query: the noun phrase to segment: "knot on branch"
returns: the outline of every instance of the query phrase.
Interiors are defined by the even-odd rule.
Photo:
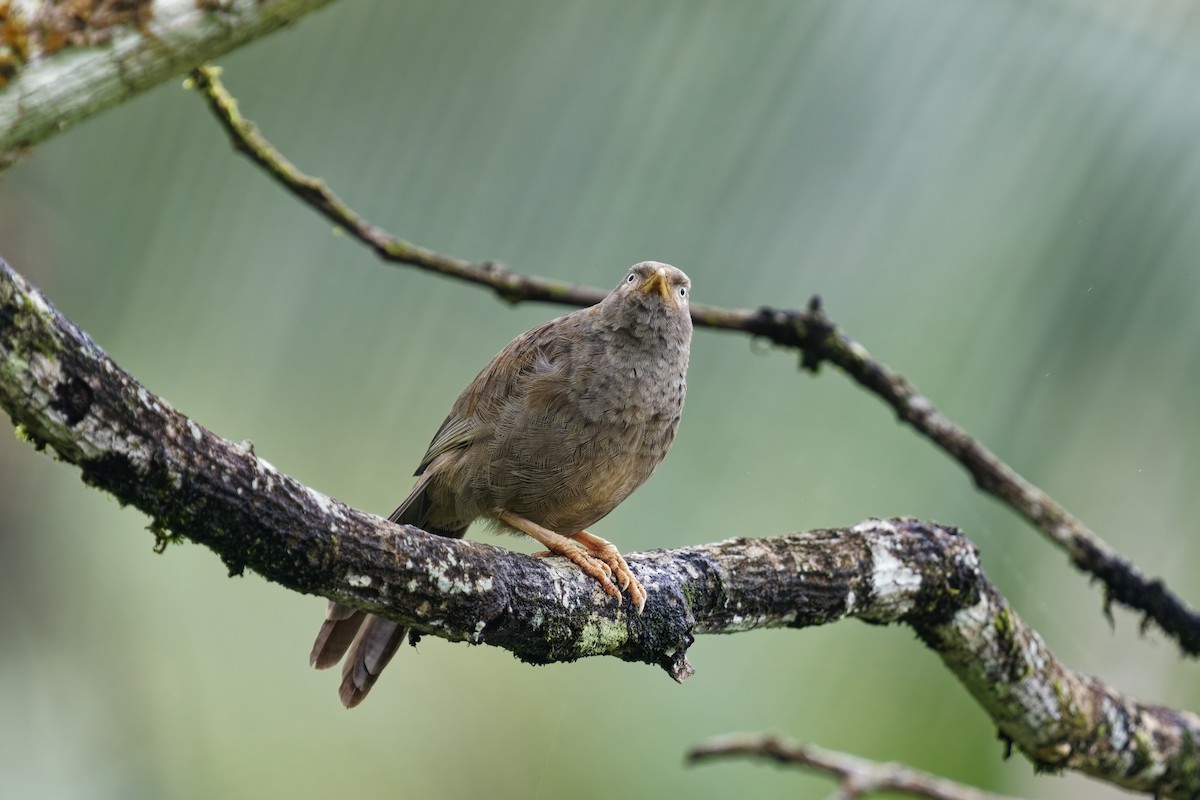
[[[805,311],[781,310],[766,306],[760,307],[756,313],[745,322],[745,329],[753,335],[761,336],[777,345],[798,349],[800,353],[800,368],[815,374],[823,361],[829,360],[833,348],[837,343],[836,328],[824,314],[820,295],[812,295]]]
[[[93,398],[93,391],[86,381],[77,376],[72,375],[55,385],[55,398],[50,404],[51,408],[63,415],[68,426],[73,427],[80,423],[90,410]]]

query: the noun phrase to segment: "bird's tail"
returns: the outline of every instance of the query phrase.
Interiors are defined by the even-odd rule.
[[[339,694],[344,707],[356,707],[365,697],[408,634],[408,630],[399,624],[351,607],[330,600],[325,620],[316,638],[310,656],[310,664],[320,670],[336,665],[345,656]],[[390,522],[415,525],[424,529],[427,504],[425,493],[431,476],[427,471],[418,480],[406,498],[389,517]],[[429,530],[430,532],[460,538],[465,532],[464,528],[456,531]]]

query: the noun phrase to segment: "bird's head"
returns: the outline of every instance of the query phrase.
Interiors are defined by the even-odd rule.
[[[689,316],[690,279],[684,272],[668,264],[652,261],[644,261],[633,266],[613,293],[622,303],[666,313],[672,316]]]

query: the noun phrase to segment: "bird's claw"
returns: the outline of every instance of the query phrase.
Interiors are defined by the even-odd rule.
[[[606,542],[602,547],[590,550],[590,554],[608,568],[621,590],[628,591],[631,603],[639,615],[643,612],[647,595],[640,582],[636,579],[624,558],[612,544]]]
[[[613,545],[607,544],[594,550],[576,542],[578,546],[556,553],[549,551],[534,553],[536,557],[547,557],[553,555],[562,555],[577,565],[581,571],[598,582],[606,594],[616,599],[618,606],[623,604],[622,590],[628,591],[631,603],[639,615],[643,612],[647,596],[645,590],[633,575],[627,563]]]

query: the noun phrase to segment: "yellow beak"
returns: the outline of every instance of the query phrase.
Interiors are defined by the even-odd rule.
[[[657,289],[663,299],[670,299],[670,292],[666,270],[660,268],[646,279],[640,287],[641,292],[645,294],[649,294]]]

